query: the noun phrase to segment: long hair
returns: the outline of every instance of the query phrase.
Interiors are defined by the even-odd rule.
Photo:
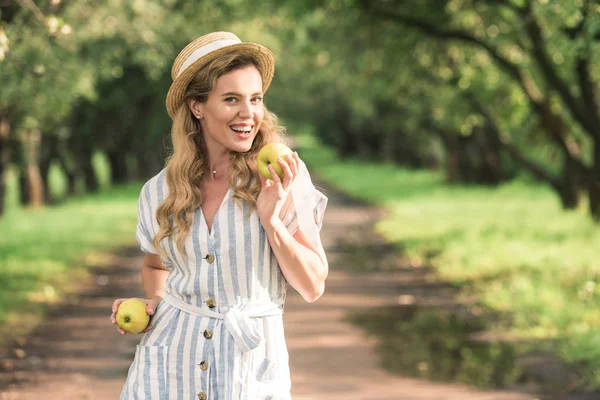
[[[194,116],[188,106],[188,100],[193,99],[202,103],[206,102],[209,94],[215,85],[218,78],[232,71],[253,65],[260,71],[260,64],[252,56],[236,53],[230,53],[219,57],[200,69],[186,89],[183,103],[175,113],[171,133],[173,152],[167,159],[166,168],[166,180],[168,187],[168,195],[158,207],[156,213],[159,229],[153,240],[153,244],[162,256],[166,258],[166,253],[160,244],[162,240],[172,236],[180,253],[185,256],[184,245],[193,222],[195,212],[203,203],[203,197],[200,189],[202,181],[205,177],[205,168],[207,161],[207,149],[200,122]],[[234,189],[235,202],[247,201],[251,212],[255,207],[257,198],[261,189],[261,182],[258,176],[257,163],[257,155],[260,149],[268,143],[281,141],[285,134],[284,128],[279,126],[276,115],[265,108],[264,117],[250,150],[244,153],[230,152],[231,165],[228,174],[229,185]]]

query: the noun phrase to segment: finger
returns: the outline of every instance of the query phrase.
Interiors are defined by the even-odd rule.
[[[152,329],[152,325],[151,324],[147,324],[149,325],[140,333],[145,333],[151,329]]]
[[[263,188],[268,187],[268,179],[266,178],[261,174],[259,174],[259,179],[260,177],[261,184]]]
[[[295,159],[297,163],[298,168],[299,170],[300,166],[301,161],[297,152],[295,152],[293,153],[294,159]]]
[[[113,313],[116,313],[118,310],[119,305],[126,299],[117,299],[113,302],[112,309]]]
[[[287,189],[293,178],[293,174],[289,164],[283,158],[279,158],[278,161],[284,171],[284,176],[283,183],[284,189]]]
[[[286,155],[288,163],[293,174],[293,176],[298,176],[299,166],[296,160],[292,154],[287,154],[289,155]]]
[[[121,329],[119,328],[117,328],[118,332],[123,336],[125,336],[127,333]]]
[[[276,182],[281,183],[281,180],[279,176],[275,170],[272,166],[273,165],[268,165],[268,168],[271,174],[272,180],[272,181]]]
[[[148,315],[153,315],[156,309],[157,303],[155,300],[149,300],[147,304],[147,311]]]

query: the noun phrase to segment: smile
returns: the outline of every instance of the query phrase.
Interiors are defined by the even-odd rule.
[[[237,127],[231,126],[230,129],[237,133],[249,133],[252,131],[253,127],[254,126],[241,126]]]

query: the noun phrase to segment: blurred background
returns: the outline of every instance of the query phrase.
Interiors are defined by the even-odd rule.
[[[573,391],[600,388],[600,4],[595,0],[341,0],[286,1],[192,0],[0,0],[0,311],[0,339],[4,345],[38,324],[46,306],[60,301],[105,251],[133,243],[137,197],[144,181],[161,170],[169,150],[170,121],[163,102],[171,82],[170,69],[176,54],[191,40],[210,31],[225,30],[273,50],[277,63],[275,77],[265,101],[297,143],[300,155],[319,179],[335,188],[386,210],[386,215],[375,228],[409,264],[430,267],[471,303],[476,322],[436,313],[396,316],[409,322],[381,328],[390,315],[360,323],[386,332],[389,369],[418,376],[489,386],[509,385],[522,377],[511,367],[498,372],[494,366],[511,364],[513,355],[533,351],[551,355],[565,365]],[[467,335],[484,327],[498,346],[463,344]],[[447,354],[453,362],[435,364],[434,354]]]

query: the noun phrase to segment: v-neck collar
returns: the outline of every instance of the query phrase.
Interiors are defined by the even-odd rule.
[[[217,219],[220,213],[222,207],[226,204],[230,197],[230,194],[232,190],[231,187],[229,187],[220,204],[213,218],[210,229],[208,228],[208,224],[201,206],[200,209],[201,218],[204,224],[204,227],[208,230],[209,234],[209,235],[212,239],[214,233],[215,227],[215,222]]]

